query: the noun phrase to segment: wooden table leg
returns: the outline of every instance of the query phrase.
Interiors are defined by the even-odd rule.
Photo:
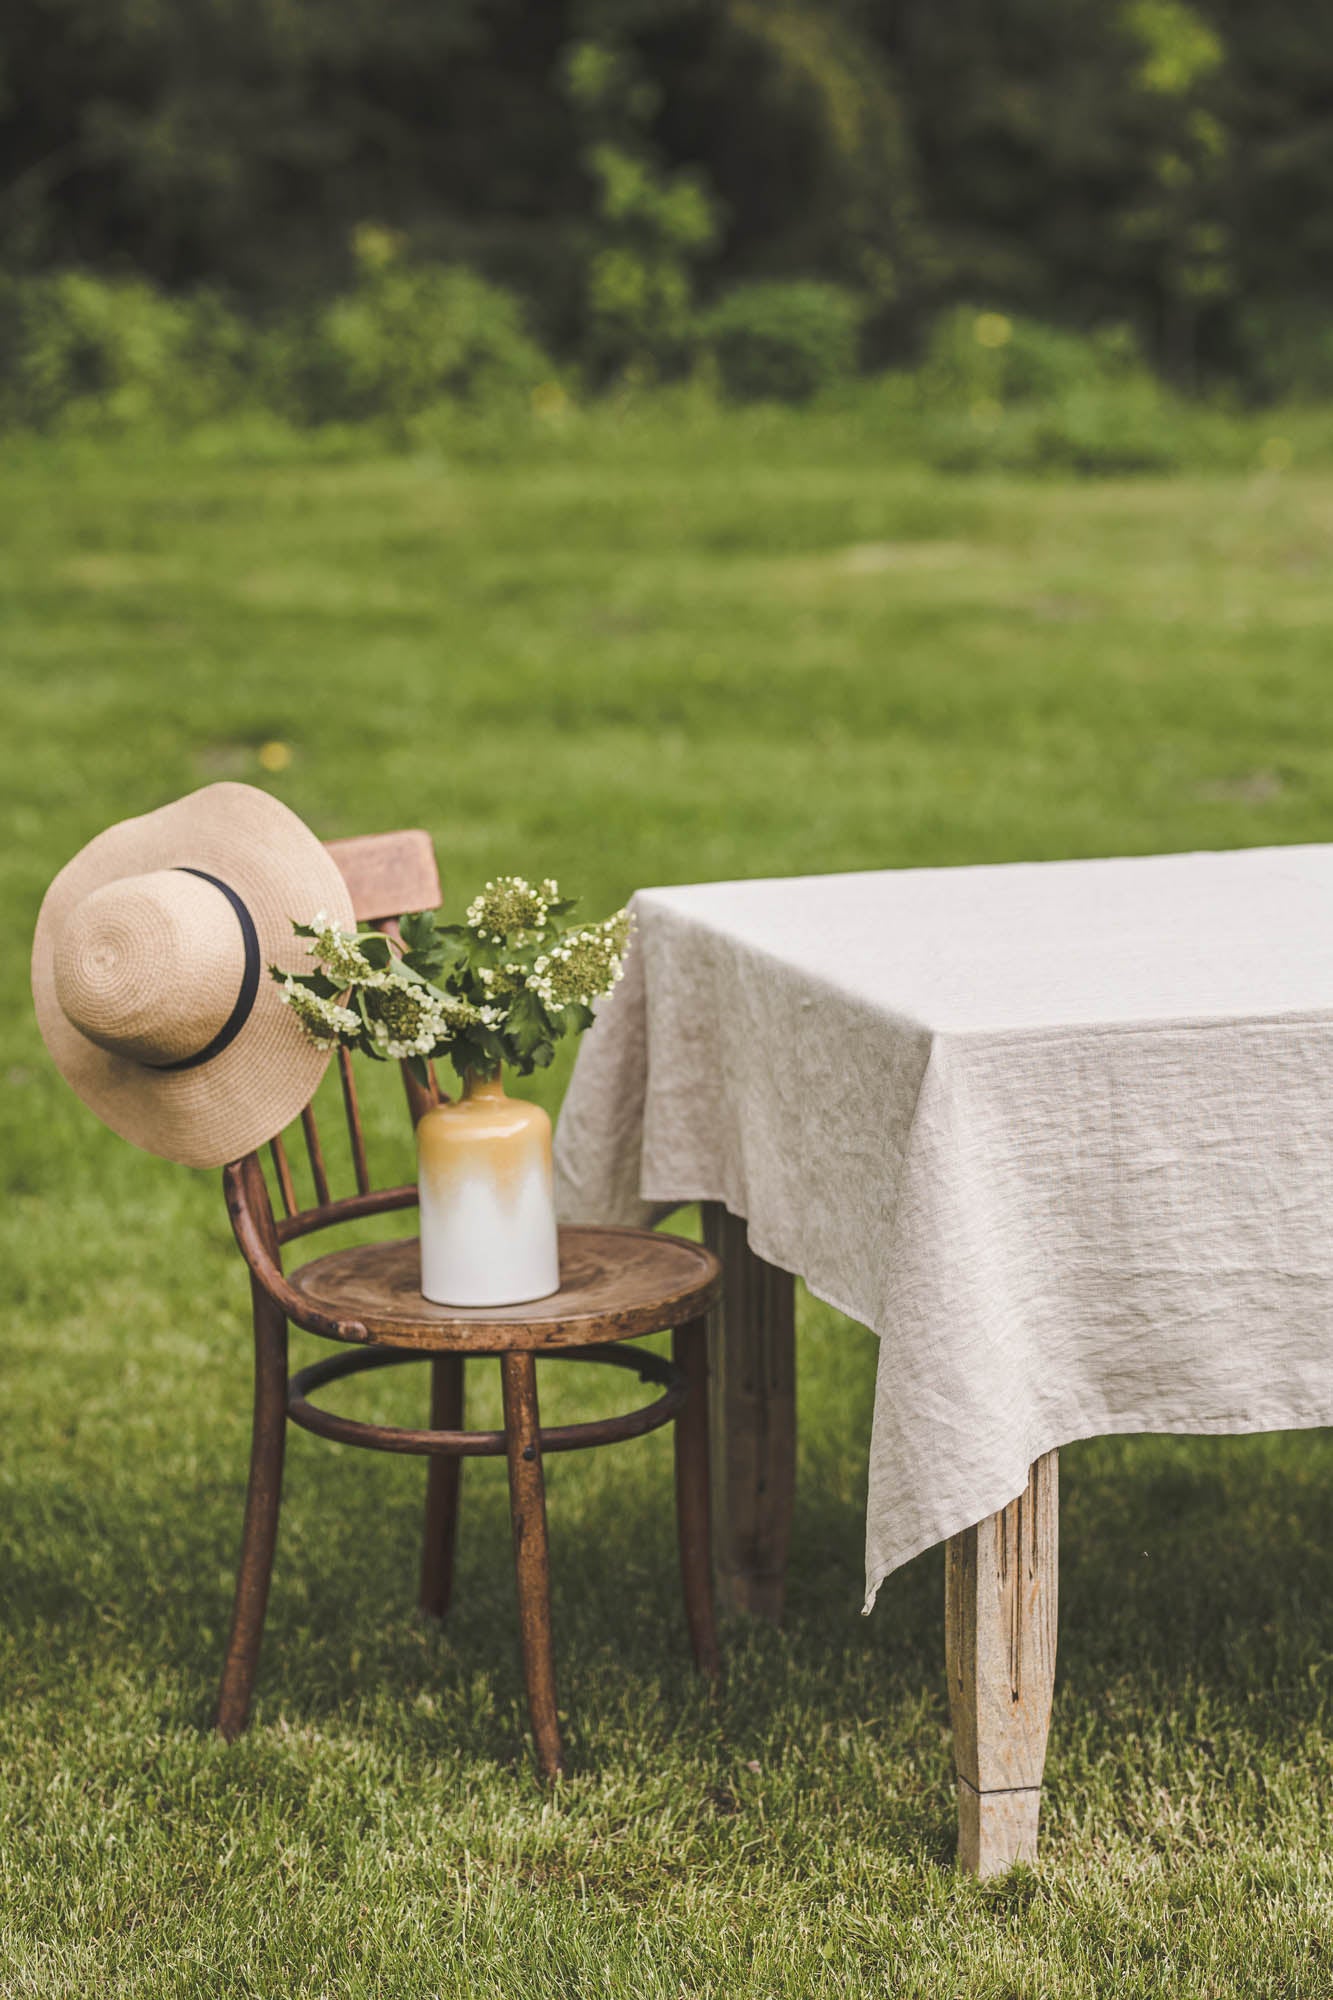
[[[1057,1629],[1058,1559],[1058,1452],[1052,1451],[1032,1464],[1026,1490],[1006,1508],[949,1540],[946,1550],[946,1657],[958,1787],[958,1865],[981,1877],[1002,1874],[1017,1861],[1035,1862],[1042,1783],[1054,1682]]]
[[[704,1204],[704,1239],[724,1263],[722,1298],[709,1320],[713,1546],[719,1604],[724,1610],[781,1620],[795,1483],[795,1379],[794,1278],[760,1259],[748,1248],[745,1220],[731,1216],[719,1203]]]

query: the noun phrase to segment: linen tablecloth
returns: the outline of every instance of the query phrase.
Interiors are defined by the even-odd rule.
[[[1080,1437],[1119,1432],[1239,1432],[1333,1424],[1333,847],[752,880],[640,892],[627,973],[584,1040],[556,1135],[558,1198],[564,1219],[639,1222],[677,1203],[707,1198],[746,1218],[751,1248],[881,1338],[870,1450],[866,1610],[884,1577],[914,1554],[1010,1503],[1038,1455]]]

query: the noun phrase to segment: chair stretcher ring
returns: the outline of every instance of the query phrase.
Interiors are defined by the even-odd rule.
[[[309,1392],[350,1375],[434,1359],[430,1352],[371,1347],[338,1354],[305,1367],[290,1378],[286,1414],[302,1429],[355,1447],[412,1455],[447,1456],[503,1456],[507,1446],[503,1430],[422,1430],[360,1422],[323,1409],[308,1400]],[[539,1429],[542,1453],[592,1447],[650,1433],[674,1419],[686,1400],[686,1384],[682,1372],[667,1358],[623,1343],[562,1349],[538,1358],[606,1364],[635,1371],[641,1381],[664,1384],[666,1392],[649,1404],[613,1417]]]

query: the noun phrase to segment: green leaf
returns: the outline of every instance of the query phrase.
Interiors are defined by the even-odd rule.
[[[363,1032],[359,1047],[372,1060],[384,1062],[388,1060],[376,1043],[372,1035],[370,1018],[366,998],[362,989],[353,989],[349,997],[349,1003],[360,1018],[363,1025]]]
[[[417,1054],[406,1058],[406,1067],[415,1080],[424,1088],[429,1088],[430,1082],[427,1059]]]
[[[524,989],[511,999],[505,1025],[505,1032],[520,1057],[531,1055],[537,1045],[546,1041],[549,1033],[546,1017],[537,998],[531,991]]]
[[[446,979],[467,960],[467,944],[460,938],[448,937],[436,932],[428,943],[407,952],[401,962],[428,980],[437,981]]]
[[[311,992],[322,998],[335,998],[344,990],[318,969],[307,973],[287,973],[277,966],[269,966],[270,974],[277,982],[285,984],[288,979],[295,985]]]
[[[406,948],[412,952],[430,951],[436,932],[436,912],[428,911],[402,914],[398,919],[399,929]]]
[[[414,951],[404,952],[398,963],[400,969],[428,981],[433,980],[442,970],[442,960],[435,950]]]
[[[393,963],[393,955],[388,939],[380,932],[371,932],[358,934],[357,945],[363,955],[374,969],[379,970],[387,969]]]

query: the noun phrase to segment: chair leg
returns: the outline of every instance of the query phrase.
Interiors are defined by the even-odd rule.
[[[719,1674],[720,1662],[714,1614],[710,1537],[707,1322],[699,1318],[675,1330],[672,1336],[673,1359],[686,1378],[686,1401],[675,1423],[675,1480],[680,1565],[688,1627],[697,1669],[712,1678]]]
[[[549,1779],[563,1769],[563,1758],[557,1715],[550,1600],[550,1568],[534,1355],[529,1352],[507,1352],[500,1357],[522,1656],[532,1726],[540,1772]]]
[[[458,1506],[462,1461],[460,1456],[432,1456],[428,1461],[426,1502],[419,1603],[423,1615],[443,1619],[451,1602],[457,1530]],[[460,1353],[441,1353],[431,1363],[431,1429],[457,1430],[462,1428],[464,1401],[464,1356]]]
[[[251,1458],[242,1542],[231,1628],[221,1681],[215,1727],[227,1741],[233,1741],[247,1726],[263,1633],[278,1526],[286,1428],[287,1368],[287,1324],[284,1314],[254,1282],[255,1385]]]

